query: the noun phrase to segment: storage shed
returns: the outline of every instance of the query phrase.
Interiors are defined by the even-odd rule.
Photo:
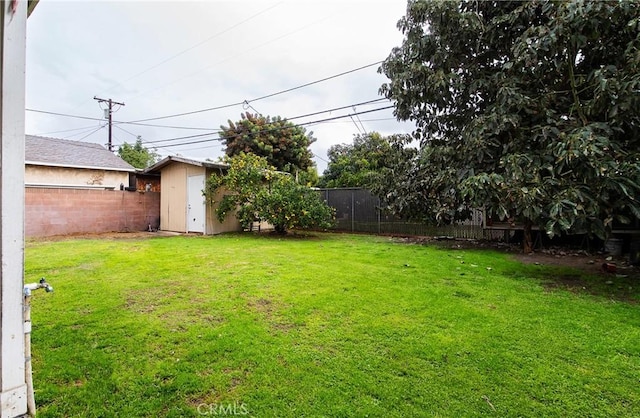
[[[224,164],[197,160],[175,156],[169,156],[145,170],[145,173],[161,173],[160,229],[165,231],[202,233],[208,235],[242,230],[235,216],[229,215],[222,224],[217,220],[213,208],[206,204],[206,200],[203,195],[206,179],[215,172],[222,173],[227,170],[228,166]]]

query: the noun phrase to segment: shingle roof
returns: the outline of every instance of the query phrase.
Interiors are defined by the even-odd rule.
[[[25,160],[26,164],[57,166],[80,168],[95,168],[122,171],[135,171],[135,168],[105,148],[98,144],[44,137],[29,135],[25,135]]]

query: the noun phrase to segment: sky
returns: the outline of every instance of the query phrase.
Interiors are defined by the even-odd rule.
[[[391,109],[375,110],[393,105],[377,93],[387,78],[377,72],[379,65],[404,38],[395,25],[406,10],[406,0],[276,1],[194,1],[79,1],[41,0],[27,23],[26,104],[26,133],[107,145],[108,132],[104,110],[107,106],[93,98],[111,99],[124,105],[114,105],[112,138],[115,150],[123,142],[134,143],[138,135],[147,147],[156,149],[161,156],[178,155],[189,158],[216,160],[224,154],[223,143],[217,139],[220,126],[239,119],[244,111],[282,117],[303,125],[316,139],[311,148],[320,175],[326,167],[330,145],[351,143],[355,134],[374,131],[384,134],[409,133],[415,128],[410,122],[397,122]],[[294,88],[326,78],[331,78],[299,89]],[[290,89],[294,90],[266,98],[261,98]],[[184,113],[190,114],[176,117],[164,117]]]

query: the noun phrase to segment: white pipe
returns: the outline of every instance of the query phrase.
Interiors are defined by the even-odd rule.
[[[52,292],[53,288],[43,278],[37,283],[24,284],[24,302],[23,309],[24,331],[25,363],[25,377],[27,388],[27,412],[29,416],[34,417],[36,416],[36,408],[33,381],[31,355],[31,309],[30,302],[32,290],[43,288],[48,292]]]
[[[25,284],[24,303],[24,316],[25,332],[24,336],[25,358],[25,377],[27,388],[27,412],[30,417],[35,417],[36,413],[35,398],[34,394],[31,357],[31,319],[30,310],[31,288],[28,288]]]

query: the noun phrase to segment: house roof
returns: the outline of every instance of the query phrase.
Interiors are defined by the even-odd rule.
[[[227,164],[193,159],[176,156],[168,156],[155,164],[145,169],[144,172],[147,173],[159,172],[163,168],[172,163],[175,162],[183,163],[196,166],[208,168],[225,170],[229,168]]]
[[[52,166],[74,168],[96,169],[118,171],[135,172],[135,168],[99,144],[28,135],[25,135],[25,163],[31,165]]]

